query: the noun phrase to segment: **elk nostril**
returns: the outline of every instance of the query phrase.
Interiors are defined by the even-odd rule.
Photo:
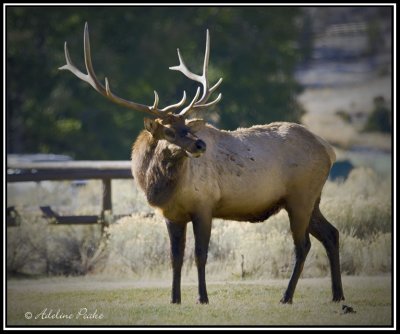
[[[206,143],[203,141],[199,139],[200,140],[197,140],[195,144],[196,148],[200,151],[203,151],[203,153],[206,149]]]

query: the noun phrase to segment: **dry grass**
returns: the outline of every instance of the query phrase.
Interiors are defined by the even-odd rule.
[[[20,207],[23,214],[21,227],[9,229],[7,241],[9,267],[14,271],[43,273],[46,261],[52,265],[55,273],[79,273],[94,272],[98,274],[134,277],[165,277],[169,275],[169,243],[167,231],[162,218],[148,213],[153,210],[147,206],[142,195],[136,191],[131,182],[118,181],[114,183],[115,209],[117,213],[137,211],[130,216],[114,220],[108,230],[110,236],[102,256],[94,252],[100,240],[99,227],[49,227],[39,214]],[[325,215],[341,232],[341,259],[343,272],[349,274],[378,274],[391,272],[392,250],[391,181],[389,177],[384,178],[369,168],[356,168],[344,183],[326,182],[320,207]],[[216,279],[233,279],[243,277],[263,279],[272,278],[286,278],[291,274],[293,248],[286,211],[282,211],[264,223],[256,224],[214,220],[207,268],[208,275]],[[73,208],[78,198],[80,205],[76,207],[76,214],[89,211],[93,214],[98,206],[99,191],[98,184],[90,182],[75,196],[66,196],[71,189],[69,184],[63,183],[56,188],[57,195],[62,187],[61,199],[48,189],[37,190],[33,188],[15,197],[19,203],[26,202],[36,193],[46,193],[40,200],[50,199],[54,201],[51,205],[57,209],[58,201]],[[329,274],[329,266],[324,249],[316,239],[312,238],[312,247],[305,264],[304,277],[322,277]],[[194,237],[189,223],[185,258],[184,275],[192,278],[196,277],[194,261]]]
[[[170,288],[156,282],[144,283],[99,280],[95,277],[79,278],[55,278],[51,279],[11,281],[8,285],[7,302],[7,325],[12,326],[177,326],[254,326],[261,327],[276,326],[280,327],[309,326],[344,326],[348,327],[369,326],[392,326],[391,280],[389,276],[378,277],[344,277],[344,287],[346,298],[345,304],[352,307],[357,313],[342,314],[342,303],[330,303],[330,279],[300,279],[292,306],[278,303],[287,282],[283,280],[253,281],[208,283],[210,305],[195,305],[196,285],[185,280],[182,289],[182,305],[169,305]],[[51,309],[54,315],[59,309],[59,314],[72,315],[71,319],[43,319],[41,315],[44,309],[48,315]],[[86,315],[97,313],[98,319],[86,319],[78,314],[84,308],[88,309]],[[26,318],[27,311],[33,315],[31,319]]]

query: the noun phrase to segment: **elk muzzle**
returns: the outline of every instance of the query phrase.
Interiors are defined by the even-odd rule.
[[[187,156],[193,158],[197,158],[201,156],[206,150],[206,143],[202,140],[192,133],[189,131],[185,130],[183,131],[178,131],[176,132],[181,134],[176,136],[175,136],[174,140],[169,142],[171,142],[178,146],[186,152]]]
[[[178,138],[175,140],[171,141],[167,139],[165,139],[171,143],[169,144],[172,144],[171,148],[175,147],[176,148],[172,150],[180,150],[185,153],[187,157],[193,158],[197,158],[201,156],[206,150],[206,143],[202,140],[198,138],[191,134],[189,134],[183,138]]]

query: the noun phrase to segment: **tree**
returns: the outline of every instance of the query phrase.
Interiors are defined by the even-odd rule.
[[[295,99],[301,88],[294,80],[293,73],[295,66],[301,55],[297,46],[298,36],[297,18],[302,14],[298,7],[51,7],[22,7],[8,6],[6,12],[7,47],[7,151],[11,153],[46,152],[69,154],[78,159],[129,159],[131,142],[143,128],[143,114],[115,106],[98,95],[95,91],[69,73],[61,72],[56,69],[64,64],[63,42],[67,40],[72,58],[78,67],[83,68],[83,29],[85,21],[89,22],[94,67],[99,78],[108,77],[113,90],[117,95],[145,104],[151,104],[153,100],[153,89],[157,90],[160,96],[160,105],[166,105],[179,100],[184,89],[193,97],[196,85],[177,72],[168,71],[168,67],[178,63],[176,50],[178,46],[192,71],[201,71],[206,29],[210,28],[211,38],[210,75],[212,80],[223,77],[224,81],[220,89],[224,97],[220,104],[202,115],[219,127],[228,129],[279,120],[296,120],[302,111]]]

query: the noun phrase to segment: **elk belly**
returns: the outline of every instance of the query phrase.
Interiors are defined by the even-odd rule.
[[[228,207],[221,208],[216,212],[214,216],[218,218],[229,220],[242,221],[246,221],[254,223],[257,222],[262,222],[266,220],[273,215],[278,213],[285,205],[285,201],[283,198],[274,203],[270,203],[266,204],[262,207],[258,208],[254,208],[253,206],[242,207],[238,208]]]
[[[283,182],[276,182],[282,178],[279,172],[275,173],[273,168],[268,171],[260,169],[258,171],[253,169],[253,173],[244,173],[240,175],[232,175],[228,178],[226,173],[221,191],[221,198],[215,210],[215,216],[225,219],[256,222],[263,221],[280,210],[284,205],[284,197],[286,193],[286,189]]]

